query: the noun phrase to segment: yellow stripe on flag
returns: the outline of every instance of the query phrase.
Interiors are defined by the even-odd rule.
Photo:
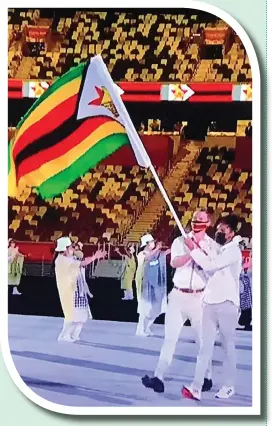
[[[48,113],[58,105],[70,97],[78,93],[80,88],[81,80],[81,76],[65,84],[47,98],[39,105],[37,107],[30,115],[22,125],[18,131],[16,138],[17,139],[31,126],[47,115]]]
[[[97,129],[90,135],[86,138],[77,146],[73,148],[69,151],[63,155],[55,159],[44,164],[38,169],[31,172],[23,176],[20,180],[18,185],[19,187],[32,186],[38,187],[44,182],[53,176],[59,173],[71,165],[75,161],[83,155],[93,146],[101,140],[112,134],[126,133],[125,129],[117,122],[109,122],[104,124]]]

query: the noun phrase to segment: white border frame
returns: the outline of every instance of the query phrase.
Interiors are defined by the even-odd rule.
[[[0,339],[3,357],[10,375],[16,385],[27,398],[39,406],[53,412],[72,415],[192,415],[196,416],[211,415],[259,415],[261,410],[260,399],[260,350],[261,346],[260,335],[260,219],[260,157],[261,147],[260,95],[260,72],[256,53],[249,37],[243,28],[231,15],[217,7],[207,3],[193,0],[181,1],[167,0],[168,7],[197,9],[208,12],[217,16],[229,24],[239,36],[246,48],[252,70],[253,80],[253,109],[252,113],[253,129],[253,181],[254,185],[253,198],[253,237],[254,245],[253,258],[254,262],[253,275],[253,297],[254,301],[253,310],[253,321],[254,325],[252,335],[253,339],[252,364],[252,407],[201,407],[201,403],[196,407],[91,407],[71,407],[53,403],[41,397],[31,390],[22,380],[14,364],[10,351],[8,339],[8,307],[7,290],[5,281],[2,286],[0,295],[1,319],[1,330]],[[13,0],[11,8],[41,8],[45,6],[40,0],[28,1],[27,6],[23,6],[19,0]],[[0,26],[2,33],[1,40],[7,43],[7,27],[6,16],[8,4],[0,4],[5,7],[0,16],[3,21]],[[146,1],[138,0],[137,4],[138,8],[159,8],[164,6],[153,0],[146,5]],[[134,7],[123,0],[113,4],[115,8]],[[111,8],[113,2],[103,0],[99,6],[105,8]],[[79,8],[90,7],[89,2],[81,1]],[[7,235],[6,221],[1,221],[5,227],[2,235]],[[6,139],[6,128],[5,127],[2,142],[4,146]],[[46,6],[54,8],[55,4],[49,0]],[[4,247],[2,259],[6,259],[6,246]],[[4,263],[2,271],[7,273],[7,267]],[[70,0],[66,3],[66,7],[74,7],[74,3],[69,6]],[[7,165],[3,164],[3,170],[7,173]],[[8,75],[0,77],[4,81]],[[7,156],[3,155],[5,164]]]

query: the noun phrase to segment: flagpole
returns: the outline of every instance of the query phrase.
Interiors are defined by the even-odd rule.
[[[154,167],[152,163],[151,164],[149,168],[152,173],[155,180],[160,190],[165,201],[168,206],[179,229],[183,237],[185,238],[188,236],[187,235],[181,223],[169,198],[167,193],[164,188]]]
[[[98,73],[102,72],[105,82],[105,87],[110,86],[112,90],[110,92],[111,97],[117,111],[120,116],[125,127],[137,160],[140,166],[150,169],[166,203],[167,204],[180,231],[183,237],[186,239],[187,235],[180,221],[168,196],[151,161],[141,140],[133,124],[125,106],[122,100],[120,95],[120,91],[113,81],[109,72],[100,54],[91,59],[91,63],[96,64]]]

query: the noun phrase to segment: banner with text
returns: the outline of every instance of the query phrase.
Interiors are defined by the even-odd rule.
[[[26,36],[32,39],[41,40],[43,40],[47,35],[49,31],[49,26],[34,26],[28,25],[26,28]]]

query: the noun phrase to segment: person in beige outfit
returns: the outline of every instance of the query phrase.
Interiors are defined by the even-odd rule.
[[[69,237],[62,237],[57,242],[55,264],[55,271],[58,290],[62,308],[64,315],[64,325],[61,333],[58,339],[60,341],[73,342],[79,339],[79,335],[84,324],[91,316],[87,296],[89,291],[86,283],[84,266],[85,267],[98,259],[104,258],[107,254],[99,249],[94,255],[83,260],[79,260],[74,257],[74,250],[72,246],[72,243]]]

